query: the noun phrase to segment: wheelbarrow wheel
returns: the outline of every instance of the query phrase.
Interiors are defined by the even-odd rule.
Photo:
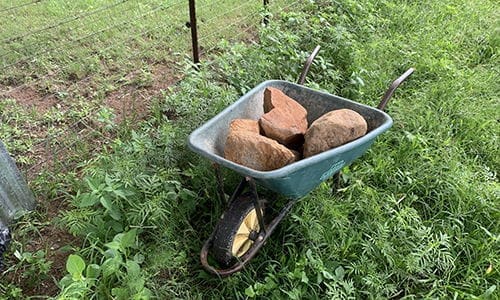
[[[255,240],[258,236],[260,229],[256,209],[253,202],[253,196],[250,194],[244,194],[235,199],[234,201],[222,217],[217,227],[212,246],[212,254],[221,266],[228,267],[232,265],[246,253],[250,250]]]

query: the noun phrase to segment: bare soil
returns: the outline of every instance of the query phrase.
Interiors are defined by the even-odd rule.
[[[125,120],[140,120],[149,114],[151,99],[160,95],[162,91],[173,85],[180,80],[181,76],[179,74],[175,74],[171,66],[163,64],[157,64],[152,67],[152,81],[151,85],[144,87],[138,87],[132,84],[123,86],[119,89],[110,93],[105,99],[104,102],[107,106],[113,109],[115,113],[115,123],[120,123]],[[131,72],[126,77],[127,81],[133,81],[138,74],[137,72]]]
[[[69,233],[64,229],[56,226],[55,222],[61,211],[67,210],[67,202],[60,199],[39,199],[38,210],[45,219],[37,234],[33,234],[26,243],[23,250],[33,253],[43,249],[46,253],[46,259],[51,262],[50,274],[45,278],[36,278],[27,281],[22,268],[3,275],[11,282],[22,288],[24,295],[29,296],[41,295],[48,296],[56,296],[59,290],[56,283],[66,274],[65,265],[68,254],[67,249],[73,247],[79,247],[82,241]],[[166,63],[152,65],[152,79],[149,85],[139,87],[132,84],[123,85],[105,96],[103,104],[114,110],[116,124],[126,121],[138,122],[148,116],[152,99],[161,95],[163,91],[180,80],[181,76],[174,71],[173,63]],[[46,113],[52,108],[61,108],[61,102],[56,95],[39,90],[34,86],[22,86],[16,87],[0,86],[0,100],[7,98],[13,99],[21,106],[29,110],[33,110],[41,115]],[[56,149],[48,143],[41,142],[33,146],[29,154],[35,162],[32,166],[19,166],[27,175],[29,181],[33,181],[42,171],[64,172],[65,170],[57,170],[56,162],[59,166],[71,153],[71,149]],[[66,87],[68,92],[72,94],[77,93],[84,97],[92,97],[92,92],[100,88],[90,78],[86,78],[75,84]],[[84,134],[92,131],[92,126],[100,126],[94,122],[80,124],[82,128],[67,128],[81,132],[83,138],[89,136]],[[38,127],[31,132],[41,139],[47,138],[47,129]],[[92,140],[91,152],[99,152],[103,145],[102,141]],[[132,82],[137,73],[131,72],[128,76],[127,81]],[[67,169],[75,167],[68,163]],[[26,124],[25,128],[31,128],[30,124]]]
[[[55,106],[58,101],[56,97],[50,94],[44,95],[38,91],[35,87],[29,86],[21,86],[11,89],[0,98],[12,98],[19,104],[27,109],[33,109],[42,114],[47,112],[50,108]]]

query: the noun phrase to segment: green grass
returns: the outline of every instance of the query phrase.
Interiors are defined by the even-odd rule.
[[[8,100],[3,103],[2,126],[9,126],[0,136],[12,152],[27,169],[38,171],[36,164],[50,156],[54,157],[80,140],[93,139],[95,135],[109,137],[109,131],[118,131],[116,124],[124,120],[133,124],[150,105],[151,98],[161,95],[160,90],[173,83],[181,76],[184,61],[190,56],[190,31],[186,24],[189,19],[187,1],[117,1],[42,1],[7,10],[17,5],[10,2],[0,2],[0,15],[2,19],[0,54],[0,98]],[[197,1],[199,36],[203,55],[217,49],[217,42],[222,38],[245,39],[250,36],[260,22],[261,4],[242,1],[224,1],[218,3],[216,9],[211,1]],[[125,104],[120,103],[121,99],[127,100]],[[287,1],[278,1],[276,5]]]
[[[4,29],[0,37],[4,42],[0,49],[3,65],[7,71],[2,74],[2,82],[6,84],[26,82],[30,77],[36,78],[49,72],[55,74],[55,78],[70,80],[79,80],[91,74],[100,73],[104,75],[116,77],[124,76],[133,67],[137,69],[147,64],[141,64],[141,60],[146,60],[150,63],[175,60],[174,54],[184,53],[189,47],[190,30],[185,24],[188,20],[188,4],[184,1],[118,1],[85,1],[63,2],[45,1],[20,8],[9,14],[4,12]],[[200,25],[200,38],[204,38],[206,45],[223,36],[219,29],[221,22],[214,22],[214,16],[224,16],[227,23],[238,23],[242,16],[258,10],[257,6],[242,6],[249,11],[230,11],[233,6],[241,7],[241,2],[222,1],[216,11],[208,1],[198,1]]]
[[[281,14],[275,14],[271,26],[260,30],[258,44],[216,43],[220,53],[197,72],[187,67],[184,79],[153,103],[150,117],[132,130],[124,129],[108,140],[103,151],[91,160],[80,163],[81,173],[39,178],[44,195],[61,199],[68,207],[61,212],[58,224],[84,240],[73,252],[83,259],[84,263],[74,256],[68,261],[68,276],[61,282],[60,297],[127,299],[145,297],[193,299],[212,298],[334,299],[383,298],[496,299],[498,295],[499,204],[498,97],[498,8],[493,1],[462,2],[457,0],[408,2],[343,0],[305,3]],[[367,153],[343,171],[343,188],[332,195],[330,182],[325,182],[301,200],[245,270],[225,279],[213,277],[200,268],[198,253],[223,211],[223,204],[218,201],[211,164],[186,149],[186,138],[189,133],[261,81],[268,79],[296,80],[304,60],[317,43],[323,47],[308,76],[307,85],[375,106],[390,82],[411,66],[417,70],[397,91],[387,110],[394,120],[394,127],[379,138]],[[44,275],[46,257],[35,257],[29,265],[37,266],[28,272]],[[238,180],[238,174],[225,170],[225,189],[230,192]],[[20,293],[12,283],[2,281],[2,288],[11,294]],[[1,131],[14,135],[18,132],[11,126]],[[18,227],[26,233],[30,227],[22,224]],[[29,141],[19,143],[19,147],[29,147]],[[276,196],[261,190],[268,198]]]

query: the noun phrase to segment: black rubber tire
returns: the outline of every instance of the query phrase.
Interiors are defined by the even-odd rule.
[[[250,194],[244,194],[235,199],[234,201],[222,217],[217,227],[212,246],[212,252],[213,256],[222,267],[231,267],[238,259],[238,257],[234,256],[232,250],[233,244],[236,238],[236,234],[246,217],[256,209],[253,202],[253,196]],[[263,201],[259,201],[259,202],[263,211]],[[248,252],[248,248],[245,252]],[[242,253],[239,257],[243,255]]]

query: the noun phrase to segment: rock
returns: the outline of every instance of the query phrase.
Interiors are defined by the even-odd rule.
[[[267,88],[264,92],[264,110],[265,114],[260,118],[259,123],[263,131],[264,135],[277,141],[285,145],[289,145],[301,143],[308,126],[307,119],[307,110],[297,102],[283,93],[283,92],[275,88]]]
[[[231,121],[229,131],[237,131],[239,130],[244,131],[248,131],[258,133],[260,133],[260,128],[259,123],[257,120],[245,119],[235,119]]]
[[[352,110],[346,109],[341,109],[328,112],[313,122],[305,134],[304,153],[304,157],[309,157],[341,145],[365,135],[367,131],[367,124],[365,119],[358,113]]]
[[[224,157],[229,160],[234,162],[259,171],[268,171],[278,169],[299,159],[298,155],[276,141],[254,132],[242,130],[233,130],[229,132],[224,149]]]

